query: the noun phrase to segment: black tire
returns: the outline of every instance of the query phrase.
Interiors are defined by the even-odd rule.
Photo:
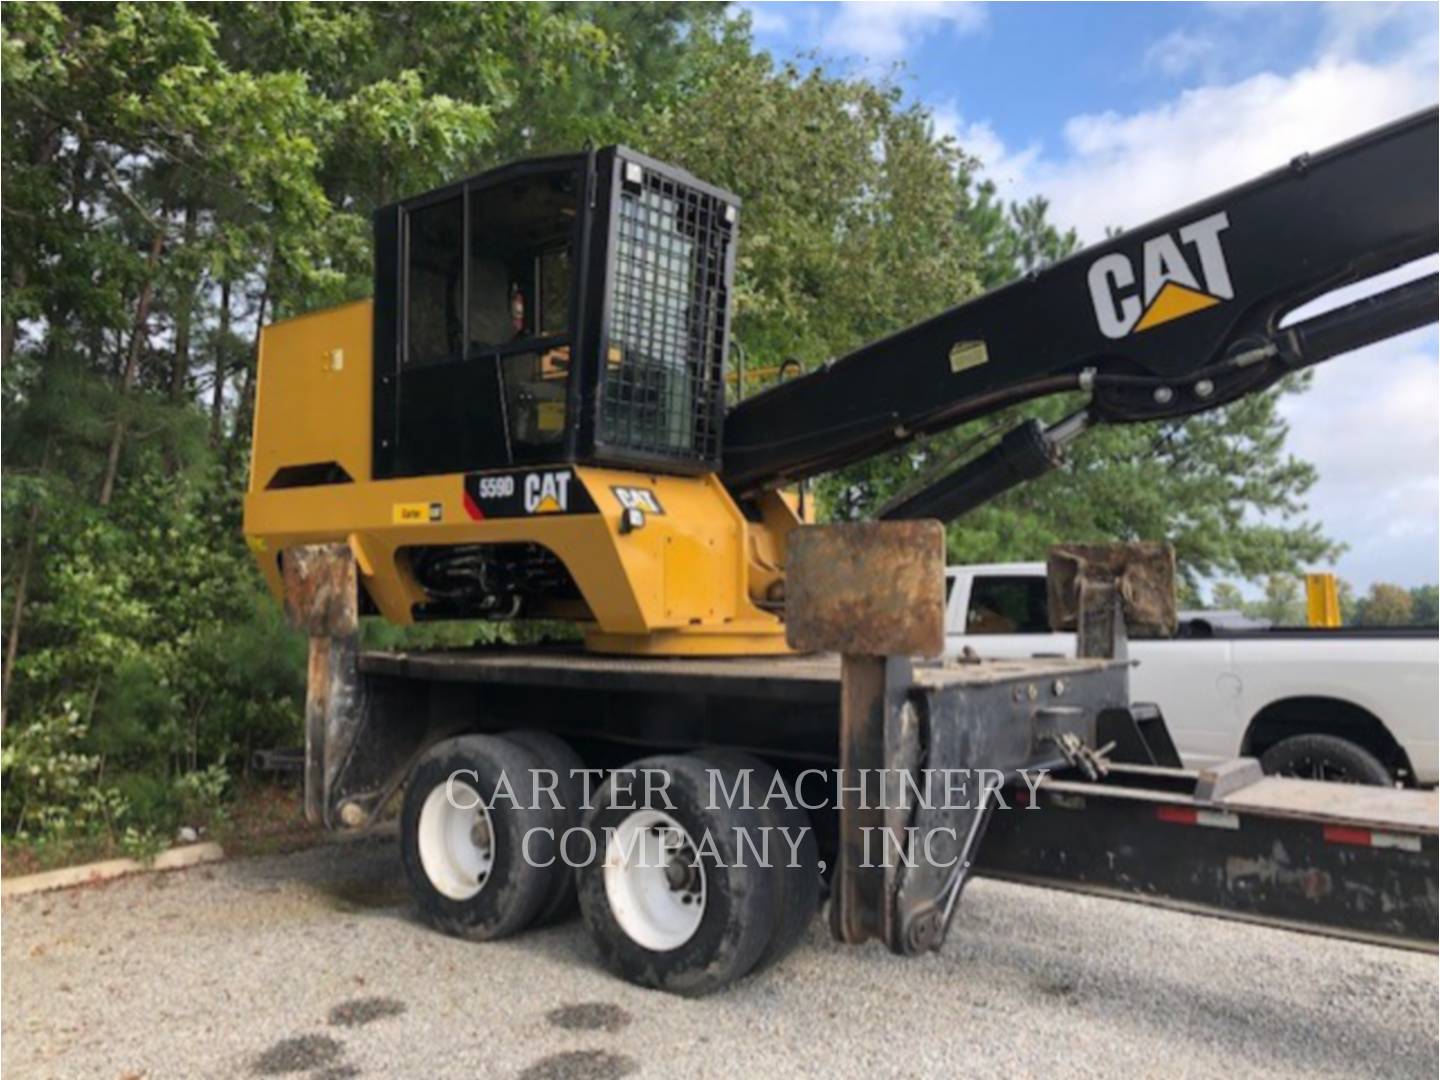
[[[1383,786],[1393,786],[1394,779],[1384,764],[1369,751],[1346,739],[1330,735],[1310,734],[1287,738],[1269,748],[1261,757],[1262,768],[1267,774],[1350,783]]]
[[[774,934],[775,876],[756,866],[753,859],[740,860],[735,830],[748,829],[757,840],[763,821],[757,811],[710,805],[708,763],[690,756],[658,756],[637,761],[626,768],[663,771],[668,777],[663,799],[659,791],[647,789],[643,777],[617,785],[617,775],[613,772],[596,794],[594,807],[586,814],[585,825],[595,842],[595,856],[577,869],[578,898],[584,923],[605,964],[634,984],[694,997],[718,990],[751,972]],[[617,919],[607,895],[604,866],[607,837],[634,813],[649,809],[664,811],[688,833],[698,847],[697,862],[704,875],[704,911],[689,938],[671,948],[649,949],[630,936]]]
[[[766,800],[776,778],[776,769],[757,758],[741,751],[720,748],[701,750],[700,756],[727,772],[726,787],[732,789],[736,770],[750,769],[750,800],[759,807],[770,838],[771,870],[776,879],[775,931],[753,970],[758,972],[778,963],[804,938],[819,909],[822,884],[817,841],[808,813],[798,805],[788,807],[782,799]],[[802,837],[792,854],[792,847],[786,838]]]
[[[423,921],[444,933],[472,940],[491,940],[513,935],[532,923],[551,893],[553,870],[528,863],[522,851],[524,837],[533,829],[548,829],[552,822],[550,811],[526,805],[523,785],[528,783],[530,771],[540,766],[532,753],[508,741],[494,736],[467,735],[440,742],[422,757],[408,786],[402,811],[400,840],[403,867]],[[424,864],[420,834],[422,811],[432,792],[444,787],[451,776],[462,770],[475,772],[462,778],[488,801],[503,773],[521,805],[512,807],[503,799],[489,810],[494,861],[480,890],[472,896],[456,899],[439,889]],[[530,845],[533,861],[542,863],[555,854],[555,846],[547,834],[536,834]]]
[[[582,824],[584,796],[583,761],[570,745],[552,733],[531,729],[506,732],[504,738],[531,753],[537,759],[540,768],[551,770],[558,776],[554,795],[562,805],[557,811],[547,797],[542,797],[542,805],[551,813],[553,834],[558,843],[568,830]],[[548,898],[533,922],[537,926],[550,925],[572,914],[576,906],[576,891],[573,871],[558,858],[548,870],[550,881]]]

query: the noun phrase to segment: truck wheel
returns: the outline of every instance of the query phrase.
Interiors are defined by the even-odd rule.
[[[555,853],[554,839],[542,831],[552,827],[552,814],[543,807],[532,807],[525,796],[530,770],[540,766],[531,752],[495,736],[468,735],[440,742],[422,757],[406,791],[401,820],[401,854],[406,875],[424,921],[445,933],[474,940],[489,940],[517,933],[533,921],[551,892],[554,869],[530,864],[524,853],[525,836],[532,830],[542,830],[530,840],[530,855],[535,863],[543,863]],[[502,775],[516,799],[494,796]]]
[[[557,778],[555,797],[562,805],[558,810],[553,807],[548,795],[542,796],[542,805],[552,816],[552,834],[557,843],[571,829],[581,824],[584,807],[583,761],[569,744],[549,732],[526,729],[507,732],[504,738],[528,751],[537,759],[540,768],[554,771]],[[534,921],[535,925],[546,925],[559,920],[574,911],[576,894],[573,871],[557,857],[551,869],[548,898]]]
[[[1262,769],[1269,774],[1335,782],[1390,786],[1395,782],[1386,766],[1367,750],[1346,739],[1330,735],[1310,734],[1287,738],[1268,749],[1261,757]]]
[[[708,994],[749,973],[774,935],[775,875],[768,873],[736,839],[740,829],[758,846],[763,822],[757,811],[711,803],[707,762],[690,756],[659,756],[640,760],[607,778],[585,820],[595,853],[577,869],[578,896],[583,920],[603,960],[629,982],[686,995]]]
[[[775,931],[753,970],[760,971],[778,962],[803,939],[819,908],[821,885],[818,849],[814,831],[807,812],[797,805],[788,807],[781,798],[766,800],[777,775],[774,768],[752,755],[728,749],[705,749],[700,755],[717,767],[727,771],[726,788],[731,789],[734,783],[734,772],[750,769],[750,797],[752,804],[758,806],[768,830],[770,869],[776,880]],[[798,837],[799,841],[792,851],[791,842]]]

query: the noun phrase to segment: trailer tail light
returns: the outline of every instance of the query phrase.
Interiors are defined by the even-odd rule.
[[[1185,806],[1162,805],[1156,808],[1156,817],[1160,820],[1174,824],[1191,825],[1238,830],[1240,826],[1239,816],[1230,812],[1203,809]]]
[[[1419,836],[1377,831],[1361,828],[1329,825],[1323,827],[1324,840],[1329,843],[1343,844],[1362,847],[1385,848],[1416,852],[1421,851],[1421,842]]]

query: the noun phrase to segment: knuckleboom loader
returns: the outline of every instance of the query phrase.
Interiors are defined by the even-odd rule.
[[[832,932],[848,943],[876,938],[905,955],[940,947],[971,872],[1037,880],[1403,944],[1436,944],[1434,793],[1368,791],[1261,777],[1252,761],[1198,774],[1181,769],[1156,710],[1128,701],[1124,638],[1173,625],[1173,556],[1159,547],[1066,548],[1051,554],[1051,620],[1080,634],[1079,660],[929,662],[943,648],[943,522],[1062,464],[1066,445],[1093,426],[1176,418],[1225,405],[1306,367],[1436,320],[1434,273],[1298,319],[1301,304],[1436,252],[1437,117],[1432,109],[1288,164],[728,406],[725,391],[741,208],[737,196],[623,146],[521,162],[382,208],[374,215],[374,297],[264,328],[244,529],[260,570],[312,641],[305,773],[307,815],[331,828],[366,828],[402,784],[401,853],[422,916],[441,929],[472,938],[504,937],[578,903],[603,956],[634,982],[701,993],[775,961],[799,939],[828,888]],[[1029,400],[1077,394],[1085,402],[1059,423],[1020,422],[984,452],[896,497],[872,523],[812,526],[802,493],[805,480]],[[583,645],[382,653],[358,648],[359,615],[403,623],[447,619],[547,619],[578,625]],[[1025,787],[983,787],[962,805],[844,799],[882,775],[983,768],[1013,784],[1037,769],[1051,772],[1025,801],[1040,813],[996,813]],[[815,767],[838,770],[826,800],[749,808],[710,804],[703,776],[758,776],[789,787]],[[790,861],[756,867],[700,843],[739,826],[795,827],[809,837]],[[868,836],[910,830],[949,836],[948,857],[875,866],[863,856]],[[519,808],[492,799],[496,776],[558,774],[560,798]],[[625,765],[660,768],[672,782],[664,804],[624,785]],[[559,837],[590,835],[600,856],[572,869]],[[589,800],[573,780],[587,767],[608,771]]]

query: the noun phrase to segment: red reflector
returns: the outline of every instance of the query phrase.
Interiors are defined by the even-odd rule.
[[[1326,842],[1348,844],[1368,847],[1372,845],[1372,833],[1368,830],[1359,828],[1339,826],[1323,826],[1323,837]]]
[[[1156,808],[1156,815],[1159,820],[1178,824],[1193,825],[1197,823],[1198,816],[1196,808],[1163,805]]]

